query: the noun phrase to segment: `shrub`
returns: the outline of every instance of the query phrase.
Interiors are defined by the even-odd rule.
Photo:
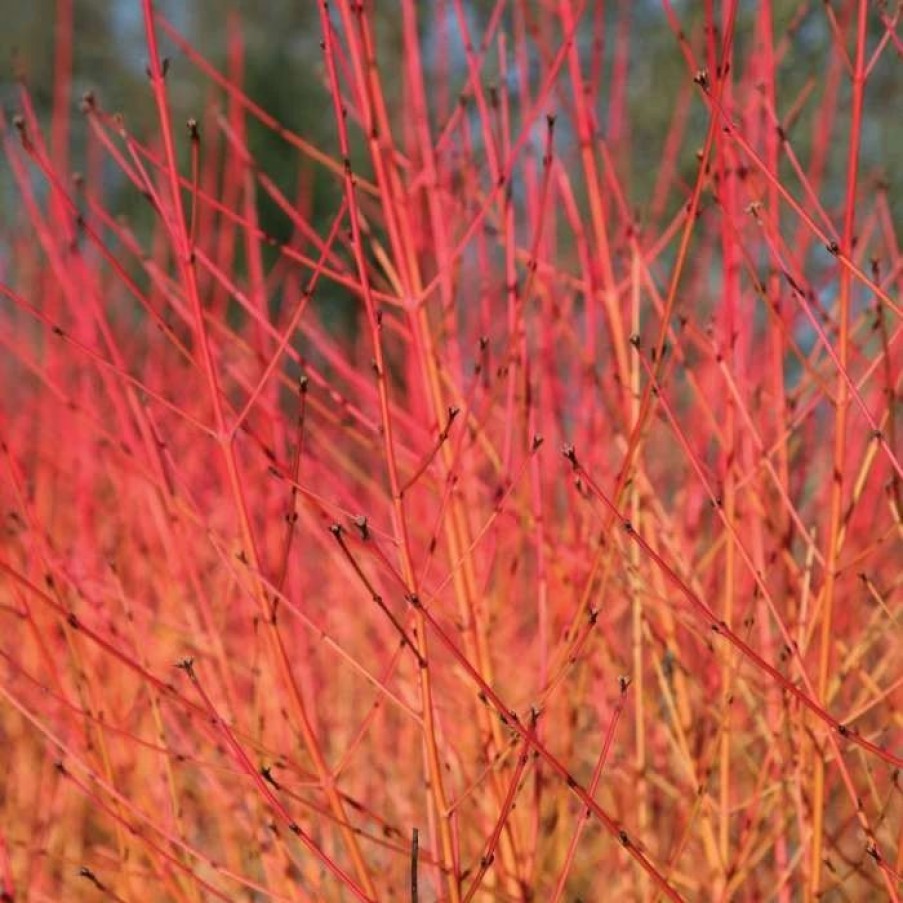
[[[235,19],[223,73],[144,0],[152,132],[139,135],[91,93],[70,129],[71,21],[57,36],[58,84],[48,129],[23,86],[1,128],[17,208],[6,218],[2,267],[2,703],[3,811],[0,862],[4,899],[559,900],[897,899],[903,867],[901,684],[900,256],[885,158],[874,138],[890,114],[887,68],[899,65],[898,12],[853,0],[816,9],[707,4],[683,23],[671,5],[533,4],[397,4],[397,18],[345,0],[319,4],[319,82],[303,86],[331,137],[315,142],[268,115],[243,89],[243,41]],[[190,67],[208,80],[204,110],[182,110],[172,92]],[[258,149],[277,136],[297,183],[272,178]],[[69,132],[85,138],[84,174],[71,179]],[[145,204],[140,215],[118,216],[128,191]]]

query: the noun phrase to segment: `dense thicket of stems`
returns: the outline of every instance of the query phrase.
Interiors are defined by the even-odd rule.
[[[783,8],[706,0],[696,21],[664,3],[398,1],[392,44],[372,3],[318,2],[317,96],[322,139],[294,132],[246,92],[242,20],[233,17],[222,68],[145,0],[148,132],[88,93],[73,121],[71,65],[77,34],[70,3],[59,3],[53,95],[45,117],[23,83],[1,123],[6,172],[17,197],[0,237],[0,768],[0,890],[5,900],[694,900],[899,899],[903,869],[903,655],[900,417],[903,260],[890,198],[891,152],[875,143],[873,79],[900,63],[899,8],[857,0]],[[681,76],[667,85],[671,118],[649,148],[643,129],[643,15],[666,23]],[[264,134],[297,163],[294,185],[274,177],[255,150]],[[817,78],[787,78],[817,28],[828,36]],[[189,68],[208,85],[203,109],[182,109],[174,87]],[[72,135],[84,145],[84,170],[72,173]],[[139,216],[120,216],[125,193],[142,200]]]

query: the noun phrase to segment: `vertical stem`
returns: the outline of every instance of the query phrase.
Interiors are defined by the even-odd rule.
[[[842,542],[843,518],[844,466],[846,457],[847,423],[850,394],[847,380],[850,355],[850,321],[852,274],[850,267],[841,265],[839,274],[838,371],[836,385],[833,467],[829,508],[828,545],[825,563],[825,581],[821,602],[821,627],[819,639],[818,700],[827,710],[829,702],[827,695],[832,646],[832,632],[838,559]],[[852,103],[849,139],[845,209],[840,254],[849,259],[853,256],[855,216],[864,94],[868,5],[866,0],[859,0],[858,7],[856,56],[852,80]],[[824,834],[826,761],[816,746],[812,792],[813,824],[809,882],[806,895],[807,899],[814,899],[820,891]]]
[[[349,153],[350,148],[339,79],[332,47],[333,33],[327,0],[321,0],[320,11],[323,44],[344,169],[344,187],[348,205],[352,247],[363,296],[376,377],[385,463],[391,498],[393,528],[401,556],[402,576],[411,598],[417,596],[416,576],[411,555],[404,501],[395,452],[386,365],[381,338],[381,329],[364,254],[360,219]],[[461,888],[456,862],[451,813],[445,791],[440,757],[425,620],[422,608],[417,605],[415,615],[417,652],[424,666],[419,668],[419,685],[424,728],[423,733],[430,794],[439,831],[438,870],[444,878],[451,903],[459,903]],[[374,161],[382,177],[379,181],[388,224],[397,228],[396,217],[392,215],[392,186],[386,179],[378,147]],[[379,134],[373,111],[368,111],[374,124],[370,135]],[[401,262],[414,265],[414,258],[406,257]],[[382,122],[385,132],[388,123]]]
[[[737,309],[741,289],[739,275],[743,265],[735,226],[741,217],[736,175],[738,160],[732,142],[723,135],[719,137],[717,165],[720,176],[715,189],[722,214],[721,241],[723,276],[722,326],[718,352],[723,358],[723,365],[734,380],[738,369],[737,345],[740,317]],[[733,627],[737,551],[735,540],[737,501],[735,474],[738,439],[737,421],[734,396],[726,385],[724,395],[724,410],[723,496],[725,532],[722,616],[725,623]],[[731,817],[732,746],[731,717],[734,676],[734,653],[724,655],[721,670],[721,723],[720,728],[718,837],[719,855],[722,872],[718,877],[719,887],[723,890],[730,861]],[[719,49],[713,42],[711,50],[712,71],[721,71],[723,80],[721,97],[723,108],[730,117],[733,111],[731,54],[729,48],[719,59]],[[730,0],[725,0],[721,7],[724,21],[730,17]],[[709,33],[714,37],[715,31],[713,27]]]
[[[644,601],[639,572],[641,561],[640,548],[632,543],[629,550],[630,566],[629,575],[632,603],[632,679],[634,687],[634,727],[636,736],[634,756],[637,794],[637,824],[640,837],[645,837],[649,824],[646,735],[644,648]],[[641,266],[638,247],[634,244],[631,262],[631,330],[638,342],[640,334],[640,288]],[[640,415],[641,395],[641,370],[640,351],[638,346],[631,358],[630,389],[630,429],[636,429]],[[642,529],[639,487],[635,478],[629,485],[630,519],[637,529]],[[644,873],[640,878],[640,899],[647,900],[649,891],[649,879]]]

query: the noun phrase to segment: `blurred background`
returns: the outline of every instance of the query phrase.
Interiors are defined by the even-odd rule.
[[[81,93],[93,89],[105,110],[123,112],[131,131],[146,139],[152,133],[154,110],[145,75],[146,53],[140,0],[0,0],[0,98],[8,114],[16,109],[16,79],[26,82],[42,115],[47,116],[52,106],[54,61],[61,59],[59,43],[71,21],[73,85],[69,102],[76,113]],[[247,93],[282,124],[332,153],[336,147],[331,108],[326,105],[321,62],[318,3],[292,0],[192,0],[160,1],[155,5],[198,50],[219,68],[225,70],[228,26],[239,27],[245,51],[243,80]],[[605,34],[600,49],[603,80],[615,66],[627,66],[629,91],[619,115],[598,109],[599,132],[608,139],[623,180],[630,186],[631,200],[640,210],[648,202],[675,106],[688,81],[686,64],[659,0],[600,1],[587,4],[577,39],[587,44]],[[775,44],[782,55],[778,105],[782,118],[804,97],[789,129],[789,139],[805,166],[822,93],[829,88],[826,75],[832,32],[822,1],[774,0]],[[895,210],[900,205],[903,164],[903,83],[898,54],[884,53],[869,78],[862,149],[864,177],[886,182]],[[436,66],[437,35],[447,35],[449,85],[441,84],[452,99],[466,79],[466,65],[453,4],[447,0],[419,4],[424,65]],[[174,114],[184,120],[223,100],[194,66],[164,41],[163,52],[172,58],[170,85]],[[400,0],[374,4],[382,81],[388,91],[402,88],[392,80],[403,49]],[[290,195],[299,177],[299,159],[280,139],[261,128],[249,135],[262,168]],[[735,71],[749,62],[757,4],[741,3],[737,27]],[[674,0],[673,7],[697,54],[702,58],[702,2]],[[496,4],[488,0],[463,0],[472,36],[479,40]],[[844,117],[837,117],[831,129],[838,139],[827,165],[844,170],[846,149]],[[558,23],[544,20],[543,3],[507,3],[503,18],[516,7],[541,27],[558,28]],[[261,216],[277,235],[286,226],[262,198]],[[705,122],[702,104],[693,103],[689,115],[700,135]],[[77,126],[72,132],[73,166],[78,167],[83,134]],[[878,14],[870,12],[871,47],[884,31]],[[497,55],[491,52],[484,68],[486,84],[498,73]],[[509,88],[516,111],[517,86],[513,59],[509,64]],[[123,214],[141,201],[133,191],[122,198]],[[692,173],[694,147],[687,144],[681,163]],[[828,174],[825,179],[826,191],[842,191],[843,183]],[[841,4],[837,15],[844,18],[853,4]],[[566,148],[566,133],[558,136],[558,149]],[[433,129],[441,128],[442,116],[435,116]],[[825,197],[828,208],[840,198]],[[838,90],[849,93],[846,78]]]

